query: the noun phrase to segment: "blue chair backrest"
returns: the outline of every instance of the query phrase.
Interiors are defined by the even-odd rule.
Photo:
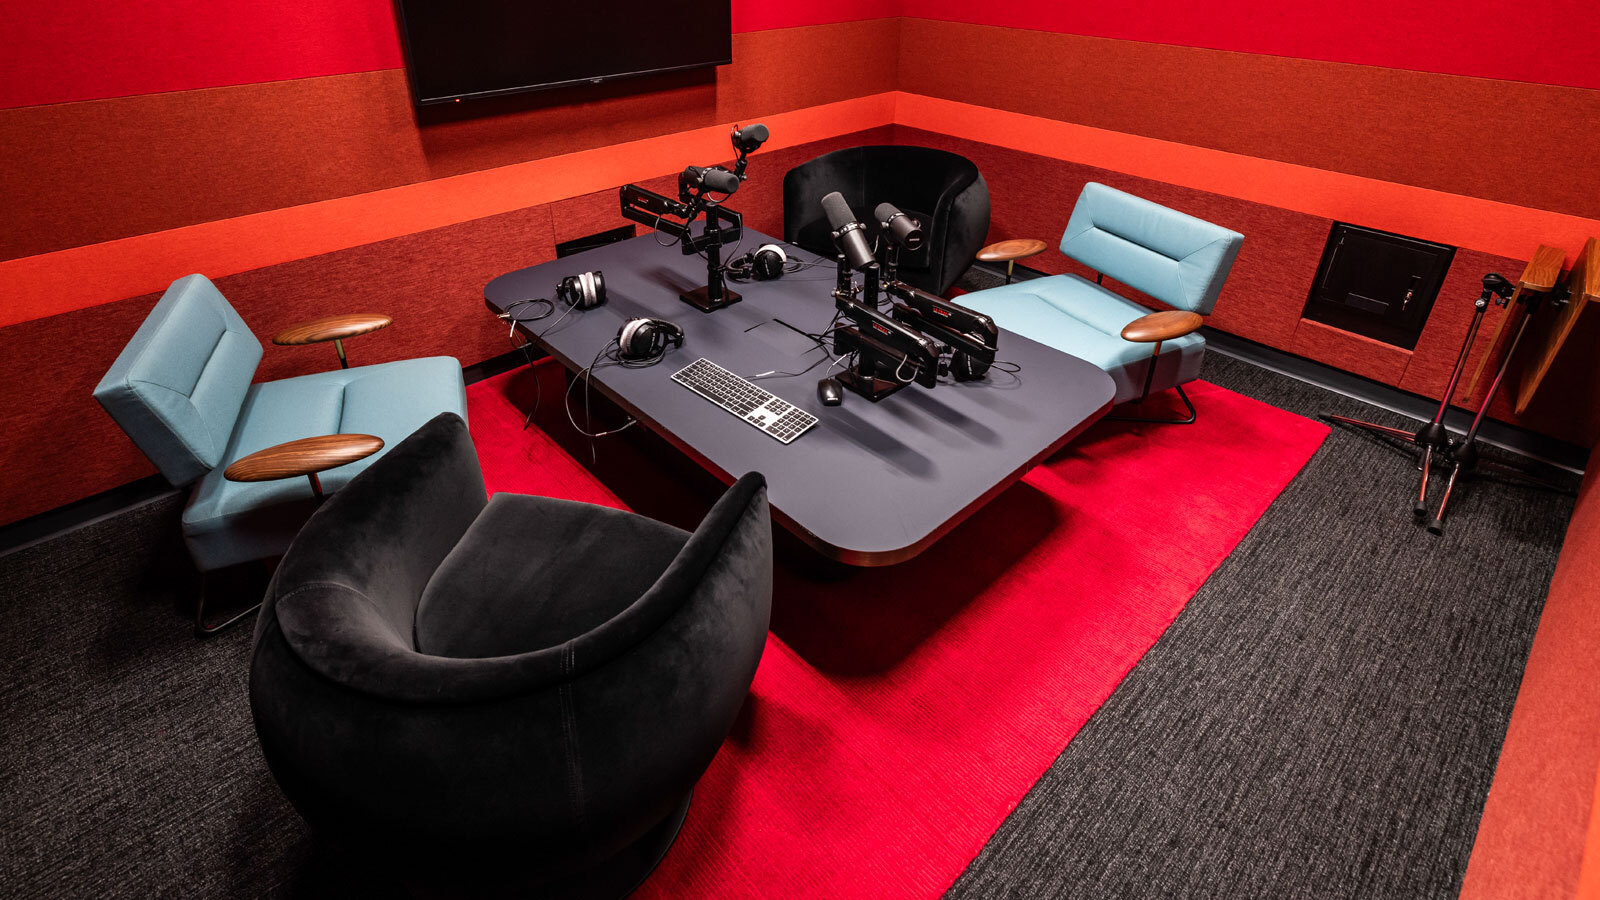
[[[1175,308],[1210,314],[1243,241],[1241,234],[1101,184],[1089,181],[1081,192],[1061,241],[1061,253]]]
[[[220,462],[262,354],[261,343],[209,279],[195,273],[174,281],[94,390],[94,397],[171,483],[181,486],[200,477]]]

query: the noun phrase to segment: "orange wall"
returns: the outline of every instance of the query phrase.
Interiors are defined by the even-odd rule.
[[[372,353],[448,352],[474,363],[502,347],[469,286],[498,258],[502,271],[549,253],[567,200],[724,154],[726,125],[765,118],[779,125],[751,184],[781,176],[780,148],[821,145],[860,130],[969,151],[997,184],[994,238],[1058,233],[1080,181],[1097,176],[1224,220],[1251,223],[1248,256],[1219,303],[1216,326],[1421,393],[1440,390],[1478,277],[1490,266],[1514,274],[1520,256],[1554,230],[1580,244],[1596,214],[1586,177],[1574,177],[1589,126],[1600,120],[1595,91],[1499,81],[1376,67],[1165,45],[892,15],[913,2],[826,0],[780,7],[739,0],[733,65],[707,71],[416,113],[399,69],[383,68],[241,84],[158,54],[140,70],[190,89],[122,96],[102,82],[86,100],[0,109],[0,202],[11,226],[0,233],[0,281],[9,285],[0,320],[0,426],[7,430],[0,524],[97,492],[150,470],[86,395],[163,283],[196,267],[262,290],[242,302],[265,329],[287,313],[329,314],[385,285],[393,309],[427,327]],[[1406,355],[1298,319],[1329,219],[1396,229],[1464,247],[1418,352]],[[1532,142],[1522,133],[1477,135],[1482,118],[1507,119],[1516,108],[1545,116],[1578,107],[1577,140]],[[1593,423],[1535,409],[1527,424],[1570,439],[1591,440]],[[61,417],[85,423],[72,446],[100,450],[96,459],[31,451],[56,439]],[[450,272],[428,268],[418,247],[449,246],[469,233],[476,244]],[[57,57],[58,69],[101,78],[95,59]],[[1063,194],[1040,194],[1027,178],[1065,185]],[[346,13],[366,16],[369,0],[348,0]],[[316,355],[277,356],[314,369]],[[1052,271],[1067,264],[1050,254],[1035,261]],[[215,68],[218,46],[195,51]]]
[[[1600,896],[1600,809],[1595,803],[1600,762],[1600,467],[1591,463],[1570,523],[1531,651],[1463,884],[1461,900],[1539,900],[1577,896],[1581,869],[1587,871],[1588,896]]]

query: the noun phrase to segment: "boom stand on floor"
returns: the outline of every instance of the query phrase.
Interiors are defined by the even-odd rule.
[[[1435,458],[1446,459],[1453,441],[1443,422],[1463,372],[1482,320],[1493,297],[1498,297],[1499,304],[1504,305],[1513,293],[1513,285],[1498,273],[1491,273],[1482,278],[1483,291],[1475,302],[1473,316],[1449,379],[1433,418],[1414,432],[1340,415],[1326,414],[1326,419],[1406,441],[1422,447],[1420,488],[1413,509],[1414,515],[1420,520],[1427,515],[1427,494],[1431,467]]]
[[[1432,534],[1442,534],[1451,498],[1460,474],[1474,470],[1478,462],[1477,437],[1483,421],[1496,396],[1530,322],[1544,299],[1560,305],[1564,297],[1551,278],[1548,282],[1530,283],[1528,272],[1516,289],[1502,276],[1491,273],[1483,278],[1483,292],[1475,303],[1474,314],[1446,388],[1433,418],[1414,433],[1399,429],[1338,415],[1326,415],[1328,419],[1423,446],[1420,487],[1412,512],[1419,522],[1428,519],[1427,492],[1433,463],[1439,460],[1451,468],[1438,510],[1426,527]],[[1459,439],[1452,437],[1443,422],[1491,297],[1503,307],[1511,300],[1519,301],[1524,310],[1497,372],[1478,408],[1467,432]],[[1522,472],[1516,472],[1517,476],[1533,485],[1555,489],[1560,487]]]

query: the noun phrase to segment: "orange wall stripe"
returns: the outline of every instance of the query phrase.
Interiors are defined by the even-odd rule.
[[[0,262],[0,283],[7,286],[0,327],[159,291],[175,278],[196,271],[218,277],[560,200],[676,171],[679,165],[726,159],[728,123],[357,195]],[[1435,240],[1514,259],[1525,258],[1535,244],[1547,243],[1576,253],[1590,235],[1600,235],[1600,221],[1161,140],[903,92],[887,92],[764,117],[773,132],[772,150],[891,124],[899,124],[1302,212]],[[1062,198],[1063,224],[1073,198]]]
[[[1582,859],[1576,896],[1577,900],[1600,900],[1600,780],[1597,780],[1587,833],[1586,843]]]
[[[1411,235],[1515,259],[1525,259],[1539,243],[1565,248],[1574,257],[1589,236],[1600,235],[1600,221],[1309,167],[1220,151],[898,91],[894,118],[898,124],[1170,183],[1328,218]],[[1063,226],[1073,198],[1062,198]]]
[[[6,302],[0,310],[0,327],[163,290],[174,278],[193,272],[219,277],[543,204],[673,172],[688,164],[704,164],[729,158],[728,123],[377,191],[0,262],[0,284],[6,285]],[[878,94],[763,117],[773,135],[766,147],[779,149],[892,123],[894,100],[891,94]]]

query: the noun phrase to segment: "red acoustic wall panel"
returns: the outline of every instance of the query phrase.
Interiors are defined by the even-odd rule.
[[[24,256],[459,174],[890,91],[896,76],[897,22],[877,20],[736,35],[736,63],[713,72],[687,73],[474,104],[467,116],[453,106],[420,119],[412,110],[404,72],[393,70],[0,111],[0,205],[8,219],[0,234],[0,260]]]
[[[399,67],[404,63],[391,0],[166,0],[156,3],[121,0],[57,0],[45,3],[8,2],[4,25],[8,52],[0,55],[0,107],[23,106],[320,76]]]
[[[1600,42],[1596,42],[1596,9],[1591,0],[1533,0],[1515,5],[1491,0],[1348,0],[1339,4],[1287,3],[1276,0],[1215,0],[1206,4],[1181,0],[1146,0],[1140,3],[1110,3],[1088,0],[1015,0],[999,3],[978,0],[907,0],[903,13],[909,16],[1261,54],[1578,87],[1600,88]]]
[[[0,55],[0,108],[36,105],[401,68],[404,62],[392,0],[166,0],[156,3],[127,0],[59,0],[47,3],[6,3],[0,25],[6,36],[6,52]],[[896,16],[901,0],[800,0],[778,4],[761,0],[733,0],[733,32],[738,33]],[[558,35],[537,35],[529,41],[560,39]],[[593,5],[603,15],[604,2]]]
[[[341,312],[382,312],[395,317],[391,327],[348,343],[355,366],[421,355],[452,355],[468,366],[511,349],[507,330],[484,308],[482,286],[503,272],[553,259],[555,243],[623,225],[614,189],[214,279],[266,347],[256,380],[272,380],[331,368],[337,363],[329,346],[279,347],[269,345],[271,334],[297,322]],[[0,525],[14,521],[151,474],[154,470],[90,396],[93,388],[160,295],[154,294],[12,325],[0,337],[0,429],[8,437],[0,446]],[[892,141],[892,130],[886,127],[754,155],[749,179],[729,205],[743,212],[750,227],[776,235],[782,228],[781,184],[785,171],[805,160],[843,146]],[[676,191],[676,178],[664,176],[644,183],[653,190]]]
[[[1407,352],[1300,318],[1329,232],[1330,220],[1262,204],[968,140],[902,127],[896,127],[896,141],[937,147],[966,155],[976,163],[990,185],[993,205],[989,240],[1036,237],[1056,244],[1083,183],[1092,179],[1244,233],[1245,241],[1208,324],[1212,327],[1426,396],[1438,397],[1454,362],[1483,274],[1494,270],[1514,277],[1522,271],[1523,262],[1465,249],[1458,251],[1429,321],[1414,351]],[[1600,411],[1536,405],[1519,417],[1513,414],[1509,397],[1502,395],[1490,409],[1493,417],[1587,446],[1600,431]],[[1087,271],[1052,249],[1025,262],[1028,266],[1052,273]],[[1471,357],[1473,363],[1489,350],[1490,334],[1502,313],[1497,306],[1488,315]],[[1483,399],[1485,383],[1469,395],[1464,389],[1455,398],[1458,405],[1471,406]],[[1111,285],[1139,302],[1150,304],[1150,299]]]
[[[1600,218],[1599,164],[1592,148],[1600,145],[1600,91],[1493,80],[907,18],[901,32],[900,90],[1108,130],[1585,217]]]

